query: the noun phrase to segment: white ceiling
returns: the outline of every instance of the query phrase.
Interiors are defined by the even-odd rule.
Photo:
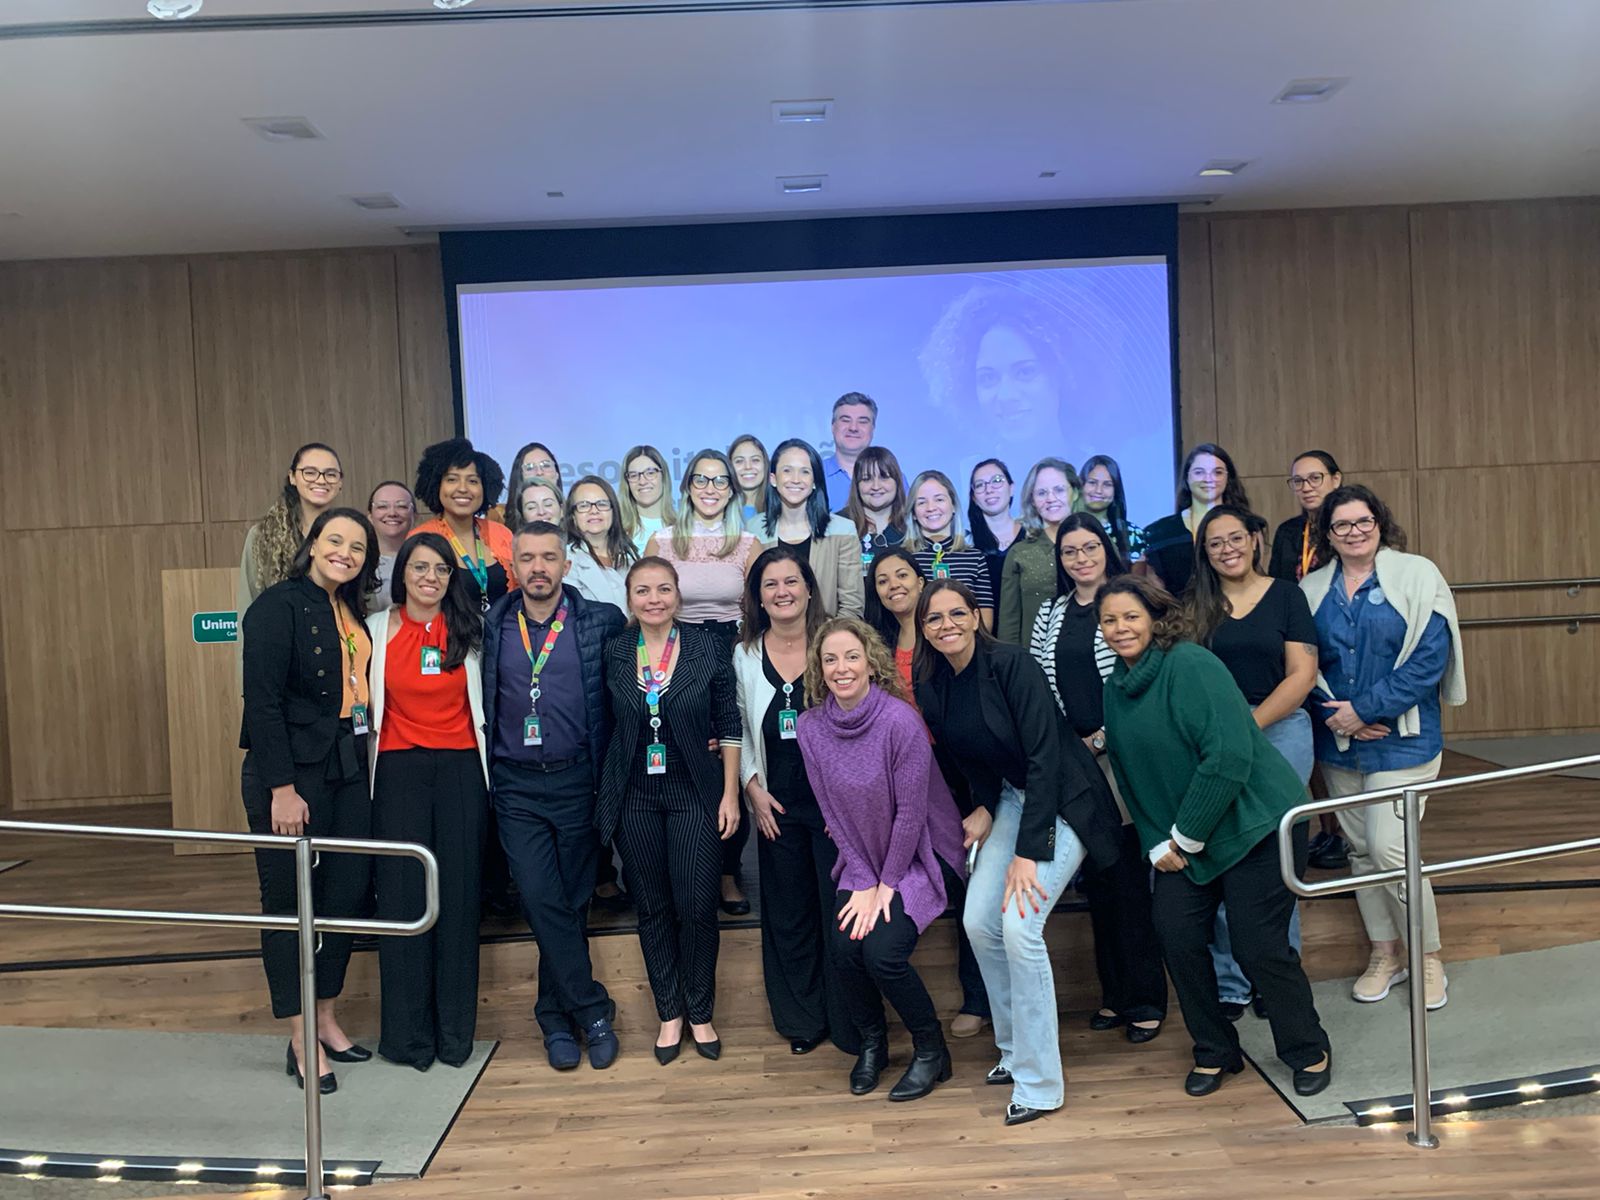
[[[1095,0],[854,9],[603,15],[256,32],[158,32],[0,40],[0,259],[374,244],[405,240],[399,229],[1039,205],[1216,194],[1216,208],[1274,208],[1600,193],[1600,0]],[[143,17],[143,0],[0,0],[0,23]],[[427,0],[206,0],[203,16],[427,8]],[[270,145],[239,123],[244,116],[307,116],[326,141]],[[1351,83],[1329,103],[1293,108],[1268,103],[1292,77],[1349,76]],[[776,126],[770,116],[773,99],[832,98],[834,115],[824,126]],[[406,204],[402,212],[363,213],[342,196],[391,191]],[[782,197],[776,176],[826,173],[824,193]],[[1237,178],[1200,180],[1194,172],[1213,157],[1252,160]]]

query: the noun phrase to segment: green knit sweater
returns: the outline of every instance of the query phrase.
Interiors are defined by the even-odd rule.
[[[1300,801],[1304,791],[1297,774],[1256,725],[1246,700],[1226,667],[1210,651],[1191,643],[1180,643],[1165,652],[1153,644],[1131,669],[1119,658],[1103,692],[1109,757],[1145,852],[1168,840],[1173,826],[1186,837],[1204,844],[1203,851],[1186,855],[1189,875],[1198,884],[1208,883],[1233,866],[1274,829],[1284,813]]]
[[[1054,547],[1042,530],[1018,538],[1009,549],[1003,563],[995,633],[1000,640],[1027,646],[1037,612],[1055,598],[1057,581]]]

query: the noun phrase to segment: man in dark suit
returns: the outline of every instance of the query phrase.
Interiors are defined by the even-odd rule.
[[[501,842],[539,950],[538,993],[535,1011],[552,1068],[568,1071],[581,1063],[581,1036],[594,1069],[613,1064],[620,1048],[611,1024],[616,1007],[593,974],[586,935],[587,909],[595,878],[597,845],[594,829],[595,792],[611,729],[603,688],[603,647],[625,624],[616,605],[588,600],[563,582],[569,566],[564,539],[557,525],[535,520],[513,538],[512,570],[519,589],[497,600],[485,618],[483,692],[493,800]]]

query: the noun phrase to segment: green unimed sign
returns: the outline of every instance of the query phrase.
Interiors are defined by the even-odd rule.
[[[202,612],[193,614],[192,623],[192,635],[194,643],[231,643],[237,641],[238,633],[238,616],[236,612]]]

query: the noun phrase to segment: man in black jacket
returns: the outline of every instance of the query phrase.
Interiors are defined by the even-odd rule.
[[[592,1067],[602,1069],[614,1062],[620,1047],[610,1021],[616,1010],[604,987],[594,979],[586,935],[587,906],[594,885],[596,846],[593,817],[600,768],[611,732],[602,678],[604,644],[625,625],[622,613],[612,604],[589,601],[563,582],[569,565],[563,536],[556,525],[538,520],[520,529],[513,542],[512,570],[520,590],[498,600],[486,615],[483,657],[483,697],[493,799],[501,842],[539,950],[538,995],[535,1010],[551,1066],[561,1071],[576,1067],[582,1058],[578,1037],[584,1038]]]

